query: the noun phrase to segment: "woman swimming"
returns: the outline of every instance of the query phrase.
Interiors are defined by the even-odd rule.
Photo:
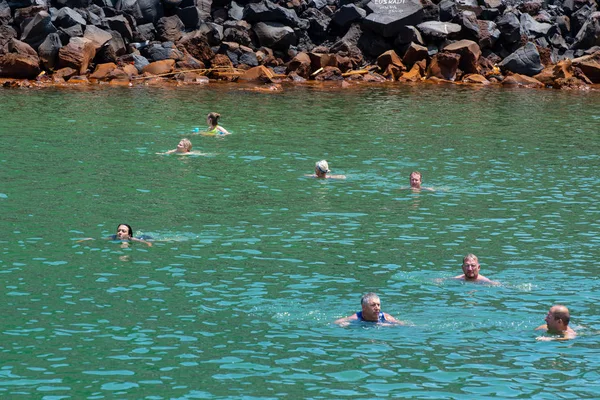
[[[220,117],[220,114],[212,112],[207,115],[207,121],[208,127],[206,132],[202,132],[201,134],[208,136],[226,135],[230,134],[226,129],[218,125],[218,121]]]
[[[108,240],[120,241],[125,242],[140,242],[145,244],[150,247],[153,244],[145,239],[152,239],[146,236],[137,237],[133,237],[133,231],[130,225],[126,224],[119,224],[117,228],[116,234],[114,234],[106,238]],[[86,238],[77,241],[77,243],[89,240],[93,240],[93,238]]]
[[[116,234],[109,236],[109,238],[107,239],[114,240],[129,241],[140,242],[145,244],[150,247],[152,246],[152,243],[145,240],[148,237],[142,237],[138,238],[133,236],[133,231],[130,225],[126,224],[119,224],[117,230]]]

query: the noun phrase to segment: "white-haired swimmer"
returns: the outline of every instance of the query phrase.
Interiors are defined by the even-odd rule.
[[[403,321],[398,320],[389,314],[385,313],[381,311],[381,302],[379,296],[375,293],[371,292],[363,295],[361,299],[361,306],[362,310],[350,316],[336,320],[335,323],[341,326],[346,326],[355,321],[371,322],[376,323],[386,324],[405,325]]]

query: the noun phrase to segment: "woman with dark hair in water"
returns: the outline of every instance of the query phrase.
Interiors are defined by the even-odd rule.
[[[133,237],[133,231],[130,225],[126,224],[119,224],[117,228],[116,234],[111,235],[106,239],[111,240],[126,242],[132,241],[133,242],[140,242],[145,244],[150,247],[153,244],[145,239],[152,239],[146,236],[137,237]],[[80,242],[88,240],[93,240],[93,238],[87,238],[77,241]]]
[[[207,122],[208,126],[207,131],[202,134],[211,136],[216,135],[226,135],[230,134],[226,129],[218,125],[218,121],[220,117],[220,114],[214,112],[210,112],[207,117]]]

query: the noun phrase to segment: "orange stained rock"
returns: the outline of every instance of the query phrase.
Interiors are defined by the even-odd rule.
[[[107,78],[111,72],[117,68],[117,65],[111,62],[111,63],[98,64],[95,69],[93,73],[89,76],[89,78],[102,80],[103,79],[107,79]]]

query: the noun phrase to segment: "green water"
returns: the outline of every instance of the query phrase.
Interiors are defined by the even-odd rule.
[[[0,90],[0,232],[1,335],[0,396],[8,398],[139,399],[419,398],[426,399],[468,398],[575,399],[600,397],[599,319],[600,145],[600,93],[394,85],[353,89],[286,88],[282,93],[256,93],[235,85],[212,85],[203,87]],[[331,321],[359,310],[360,295],[371,290],[380,294],[384,311],[411,324],[403,327],[353,326],[341,329]],[[578,338],[567,342],[536,342],[548,308],[557,302],[569,306]],[[435,280],[459,275],[462,256],[471,252],[479,255],[483,274],[503,284],[493,287]],[[101,238],[114,234],[119,223],[130,223],[136,232],[158,239],[151,248],[137,243],[127,247]],[[234,134],[223,139],[188,135],[195,127],[202,128],[209,111],[222,113],[222,125]],[[325,157],[333,173],[347,175],[345,182],[304,178]],[[185,136],[206,156],[155,155],[173,148]],[[413,169],[423,172],[424,185],[437,191],[416,193],[403,189]]]

